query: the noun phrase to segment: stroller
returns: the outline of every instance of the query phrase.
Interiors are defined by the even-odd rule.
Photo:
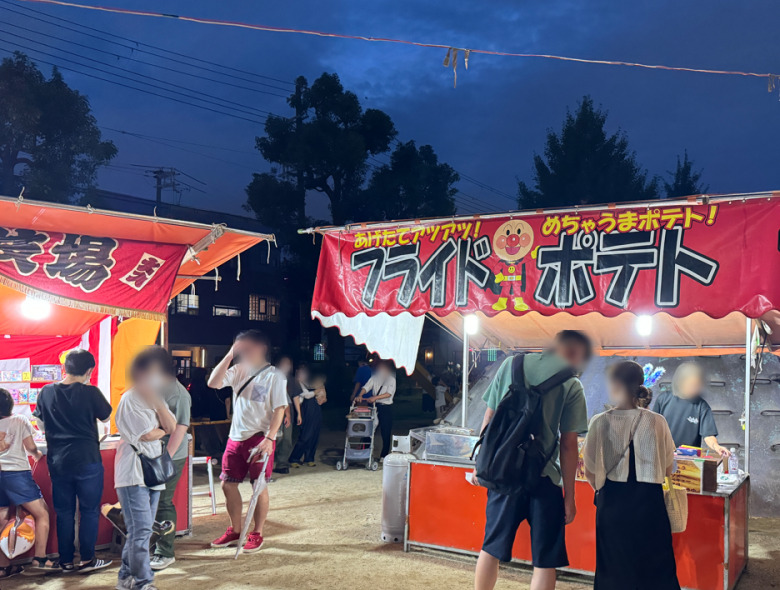
[[[378,470],[378,462],[373,459],[374,436],[375,430],[374,426],[377,418],[377,411],[375,406],[357,406],[353,403],[347,416],[348,423],[347,427],[343,460],[336,463],[336,470],[347,470],[349,462],[365,462],[365,468],[374,471]]]

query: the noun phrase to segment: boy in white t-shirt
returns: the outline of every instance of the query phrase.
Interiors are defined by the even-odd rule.
[[[265,335],[254,329],[239,334],[232,348],[212,372],[208,384],[212,388],[232,387],[233,415],[229,437],[222,462],[221,480],[231,524],[223,535],[211,543],[211,547],[227,547],[236,544],[240,537],[242,523],[242,499],[238,486],[249,475],[252,482],[258,477],[270,478],[274,461],[275,441],[283,420],[288,401],[286,377],[268,362],[269,343]],[[259,496],[254,515],[254,529],[248,533],[244,551],[248,553],[259,551],[263,544],[263,526],[269,510],[269,495],[267,486]],[[261,473],[261,462],[264,454],[268,455],[265,473]],[[229,367],[234,358],[237,364]]]
[[[14,399],[7,390],[0,388],[0,531],[11,517],[10,506],[21,506],[31,514],[35,522],[35,555],[30,569],[59,571],[59,565],[48,559],[46,548],[49,531],[49,511],[38,486],[33,479],[28,454],[37,462],[43,457],[34,441],[34,428],[26,417],[19,415],[13,415]],[[19,573],[21,568],[9,565],[5,555],[0,551],[0,579]]]

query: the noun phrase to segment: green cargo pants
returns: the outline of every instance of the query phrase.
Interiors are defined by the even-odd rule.
[[[158,522],[169,520],[175,524],[177,521],[177,515],[173,500],[176,488],[182,474],[187,459],[174,460],[176,468],[176,474],[166,485],[165,489],[161,491],[155,520]],[[160,538],[156,544],[154,554],[163,557],[174,557],[174,549],[175,531]]]

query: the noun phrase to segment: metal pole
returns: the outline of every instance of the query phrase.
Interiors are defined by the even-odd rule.
[[[462,376],[462,427],[467,428],[468,385],[469,359],[469,338],[466,326],[466,321],[464,316],[463,331],[463,353]]]
[[[745,375],[745,398],[744,402],[745,422],[745,454],[744,471],[749,474],[750,456],[750,405],[751,375],[751,358],[752,322],[750,318],[746,316],[746,342]]]

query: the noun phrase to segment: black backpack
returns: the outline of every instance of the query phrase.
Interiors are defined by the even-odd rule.
[[[512,381],[508,392],[498,406],[493,417],[481,434],[472,454],[472,459],[476,453],[476,476],[480,485],[501,494],[510,495],[533,491],[541,480],[543,470],[554,452],[545,453],[541,443],[537,438],[541,430],[542,424],[541,397],[576,375],[570,367],[562,370],[537,386],[527,387],[524,376],[524,355],[516,355],[512,361]]]

